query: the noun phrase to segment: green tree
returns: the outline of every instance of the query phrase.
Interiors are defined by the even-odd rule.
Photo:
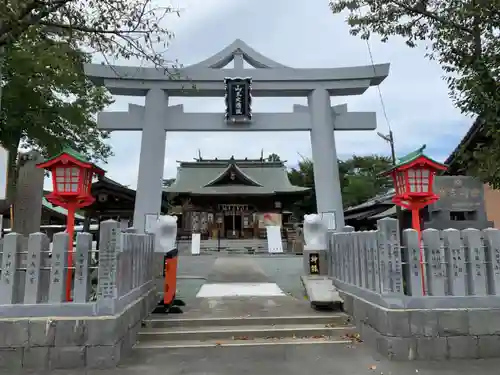
[[[173,13],[179,14],[175,9],[169,6],[159,6],[157,1],[152,0],[6,0],[0,4],[0,47],[9,45],[15,42],[25,33],[36,29],[52,38],[69,43],[76,41],[91,50],[101,52],[105,57],[124,58],[136,58],[147,61],[157,66],[165,66],[164,51],[173,34],[164,27],[164,19],[166,15]]]
[[[17,151],[19,147],[37,150],[46,155],[52,155],[60,151],[66,144],[96,161],[104,161],[111,153],[110,147],[105,141],[109,135],[97,129],[95,114],[111,103],[111,98],[105,89],[93,85],[84,73],[83,64],[90,61],[90,55],[79,50],[76,43],[72,44],[48,38],[41,32],[31,28],[5,49],[4,69],[3,106],[1,114],[0,143],[9,150],[9,201],[12,202],[15,189],[15,171]]]
[[[279,155],[275,153],[272,153],[268,155],[267,160],[267,161],[272,162],[276,162],[281,161],[280,157]]]
[[[495,186],[500,188],[500,0],[330,0],[330,7],[334,13],[349,12],[347,21],[351,28],[351,33],[367,40],[371,33],[378,34],[385,43],[391,36],[401,36],[409,47],[415,47],[418,43],[425,42],[427,47],[427,57],[436,60],[445,72],[451,98],[459,109],[466,114],[479,117],[483,125],[483,131],[487,141],[476,145],[476,149],[464,157],[464,162],[468,162],[468,169],[479,177]]]
[[[354,156],[344,161],[339,161],[339,169],[341,185],[343,204],[345,208],[359,204],[377,195],[388,191],[393,187],[390,178],[378,176],[380,173],[391,168],[392,164],[390,158],[376,155],[364,156]],[[296,202],[296,210],[298,215],[302,215],[306,213],[312,213],[317,211],[314,187],[314,178],[313,161],[307,158],[303,158],[299,163],[297,167],[289,170],[288,175],[291,183],[295,185],[311,188],[311,191],[300,201]]]

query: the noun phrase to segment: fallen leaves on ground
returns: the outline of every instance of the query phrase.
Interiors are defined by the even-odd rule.
[[[241,340],[243,341],[250,340],[250,338],[246,336],[234,336],[233,335],[232,340]]]
[[[344,339],[348,339],[354,342],[362,342],[363,340],[361,338],[359,333],[348,333],[343,336]]]

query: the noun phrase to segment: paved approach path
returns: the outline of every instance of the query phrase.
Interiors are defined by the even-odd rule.
[[[340,375],[468,375],[472,374],[491,375],[499,373],[500,360],[433,362],[390,362],[379,357],[362,343],[357,344],[323,345],[277,345],[233,347],[184,348],[168,349],[164,351],[152,350],[135,351],[117,369],[103,370],[65,370],[49,372],[54,375],[81,375],[85,374],[106,375],[242,375],[246,374],[259,375],[321,375],[325,374]],[[201,256],[181,258],[180,263],[179,293],[185,298],[188,304],[182,317],[186,318],[242,316],[252,315],[257,316],[296,315],[315,314],[298,289],[300,285],[301,261],[300,257],[223,257]],[[219,297],[195,298],[202,285],[242,283],[277,283],[285,295],[277,296],[242,297]],[[47,375],[47,372],[32,372],[31,374]]]
[[[302,264],[301,258],[296,256],[262,257],[241,255],[237,256],[208,257],[206,256],[181,258],[179,262],[179,297],[185,299],[187,305],[181,318],[233,317],[256,316],[307,315],[316,313],[310,307],[309,302],[305,300],[300,278]],[[192,280],[199,280],[193,284]]]

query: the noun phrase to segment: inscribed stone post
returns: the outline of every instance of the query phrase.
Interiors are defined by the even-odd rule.
[[[427,229],[422,232],[422,239],[425,252],[425,257],[427,264],[426,270],[427,290],[428,295],[433,296],[446,296],[446,276],[445,272],[446,270],[444,262],[445,259],[439,231],[435,229]]]
[[[67,233],[61,232],[53,235],[53,244],[51,262],[51,269],[49,287],[48,303],[59,303],[65,301],[65,292],[67,269],[67,251],[69,243],[69,237]]]
[[[44,170],[36,167],[37,164],[43,161],[43,159],[38,152],[32,151],[18,155],[18,174],[14,206],[13,225],[12,230],[26,236],[40,231],[43,193],[44,175]]]
[[[352,233],[345,233],[347,256],[348,268],[347,266],[348,272],[348,282],[351,284],[355,285],[355,268],[356,266],[354,256],[354,251],[353,238]]]
[[[374,277],[373,273],[374,271],[373,262],[373,254],[372,249],[370,245],[370,241],[372,236],[372,231],[364,232],[364,245],[366,260],[366,288],[370,290],[374,290]]]
[[[148,234],[139,234],[138,237],[138,245],[136,250],[138,254],[138,258],[137,265],[138,265],[137,272],[138,273],[137,278],[137,287],[141,286],[143,284],[144,276],[144,264],[146,253],[146,242],[148,238]]]
[[[49,240],[45,234],[41,233],[34,233],[29,235],[28,244],[28,249],[26,266],[24,298],[24,304],[35,304],[40,302],[41,298],[41,262],[44,252],[48,250]]]
[[[337,232],[338,233],[334,233],[334,245],[336,249],[337,255],[337,264],[336,269],[337,269],[335,277],[340,280],[344,281],[345,275],[344,276],[345,271],[344,266],[344,249],[342,243],[343,245],[343,238],[341,233]]]
[[[17,255],[18,249],[20,249],[22,245],[22,236],[16,233],[9,233],[3,237],[3,247],[2,266],[0,282],[0,305],[6,305],[15,303],[18,293],[17,286],[14,282],[15,273],[18,267],[18,259]]]
[[[330,278],[334,276],[335,272],[336,255],[334,243],[334,232],[329,231],[328,233],[327,231],[327,245],[329,257],[328,260],[328,275]]]
[[[148,270],[147,276],[148,274],[147,279],[148,281],[152,281],[154,279],[153,268],[154,253],[155,239],[155,235],[150,233],[149,237],[148,250],[148,255],[147,272]]]
[[[132,273],[132,285],[131,289],[133,289],[137,287],[138,271],[138,264],[137,260],[138,256],[138,234],[137,234],[130,237],[131,241],[131,251]]]
[[[500,294],[500,231],[497,229],[489,228],[482,231],[486,250],[487,269],[488,283],[488,290],[489,294],[494,295]]]
[[[360,254],[361,258],[362,285],[363,289],[364,288],[370,289],[368,279],[369,281],[368,270],[368,255],[369,257],[368,250],[368,244],[369,232],[365,231],[361,233],[361,250]]]
[[[336,274],[335,277],[340,280],[344,281],[344,257],[342,245],[342,238],[340,234],[335,232],[334,237],[334,245],[336,250],[337,256]]]
[[[447,229],[443,231],[443,241],[445,256],[445,260],[447,268],[448,294],[455,296],[467,296],[467,279],[465,259],[466,259],[461,237],[460,231],[453,229]]]
[[[118,256],[118,279],[119,279],[117,287],[119,296],[123,296],[129,291],[130,279],[131,274],[130,273],[129,250],[129,237],[132,235],[128,233],[121,233],[121,239],[122,237],[121,244],[122,246],[121,251]]]
[[[412,229],[407,229],[403,231],[403,243],[406,253],[406,257],[408,264],[408,270],[407,286],[406,284],[408,295],[413,296],[423,296],[423,290],[420,260],[420,250],[418,233]]]
[[[354,278],[352,283],[357,286],[361,286],[360,278],[361,280],[360,267],[360,259],[359,238],[359,234],[358,232],[354,232],[349,235],[351,237],[352,245],[352,250],[354,259],[353,266],[353,274]]]
[[[373,290],[378,293],[381,293],[381,279],[380,264],[378,244],[378,231],[370,231],[370,235],[368,241],[368,245],[367,245],[372,257],[373,269]]]
[[[462,233],[463,242],[465,247],[465,251],[467,264],[468,286],[468,291],[470,295],[487,295],[487,283],[485,261],[485,250],[481,238],[481,232],[476,229],[464,229]]]
[[[100,242],[98,276],[98,300],[101,308],[109,312],[114,313],[115,306],[115,302],[117,298],[116,276],[117,272],[117,248],[118,234],[120,233],[119,222],[112,220],[108,220],[100,223]]]
[[[396,219],[388,218],[383,218],[385,219],[378,220],[377,223],[379,230],[379,254],[381,265],[381,278],[383,281],[383,293],[391,292],[398,293],[403,293],[402,278],[401,255],[398,222]]]
[[[89,233],[78,233],[76,239],[75,265],[74,282],[74,288],[73,301],[76,302],[83,303],[87,302],[89,281],[89,255],[92,250],[92,235]]]

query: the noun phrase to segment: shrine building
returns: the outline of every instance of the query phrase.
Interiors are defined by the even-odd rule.
[[[265,238],[266,234],[265,226],[278,225],[282,227],[291,220],[291,206],[307,193],[310,189],[292,185],[289,180],[286,167],[283,161],[269,161],[265,159],[214,159],[208,160],[200,158],[190,162],[180,162],[175,182],[166,189],[171,207],[170,212],[178,216],[179,236],[200,232],[203,239],[225,238],[229,239],[250,238]]]

